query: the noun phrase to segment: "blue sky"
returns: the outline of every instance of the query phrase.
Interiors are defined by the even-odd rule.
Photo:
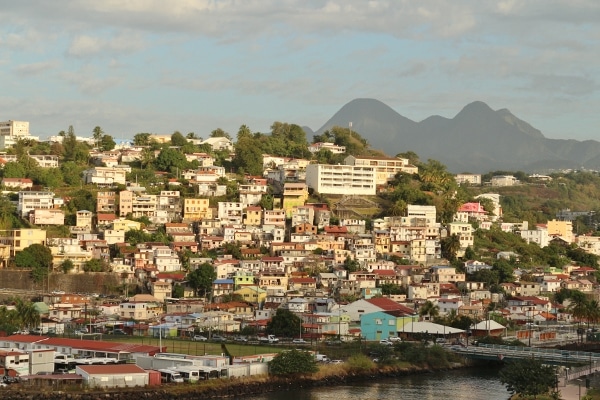
[[[45,138],[73,125],[78,136],[89,136],[96,125],[119,140],[141,132],[165,134],[194,132],[203,138],[219,127],[234,135],[243,123],[254,131],[267,132],[274,121],[295,123],[318,129],[349,100],[366,97],[379,99],[407,118],[418,121],[435,114],[452,117],[471,101],[482,100],[495,109],[507,108],[551,138],[599,140],[600,113],[599,76],[600,68],[600,3],[596,0],[461,1],[403,0],[57,0],[0,0],[0,120],[29,120],[31,133]]]

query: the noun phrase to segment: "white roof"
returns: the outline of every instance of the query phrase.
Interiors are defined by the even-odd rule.
[[[471,326],[471,329],[476,330],[492,330],[505,329],[506,327],[493,320],[485,320]]]
[[[465,331],[463,330],[429,322],[411,322],[413,323],[408,323],[403,327],[402,331],[408,333],[425,333],[442,335],[445,334],[451,334],[464,333]]]

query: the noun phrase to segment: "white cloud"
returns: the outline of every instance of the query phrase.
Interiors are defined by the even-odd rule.
[[[51,61],[46,61],[20,65],[14,68],[14,71],[18,74],[22,76],[28,76],[37,75],[42,73],[46,73],[58,67],[60,63],[55,60],[49,60]]]
[[[135,52],[142,49],[145,45],[144,41],[139,33],[131,32],[121,32],[109,38],[99,36],[83,35],[76,36],[72,41],[67,51],[70,56],[80,57],[84,57],[96,55],[102,55],[111,56],[115,54],[126,54]]]

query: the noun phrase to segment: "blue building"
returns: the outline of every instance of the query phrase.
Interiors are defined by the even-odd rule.
[[[404,312],[404,311],[395,310],[393,311],[379,311],[361,315],[360,320],[361,334],[367,341],[377,341],[391,337],[402,336],[403,328],[405,324],[409,324],[415,321],[418,321],[418,315],[411,315]]]

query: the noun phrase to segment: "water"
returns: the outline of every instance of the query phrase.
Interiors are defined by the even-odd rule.
[[[385,400],[437,400],[441,399],[450,400],[507,400],[510,396],[505,387],[498,379],[498,369],[464,369],[453,371],[432,373],[389,379],[384,379],[373,382],[353,384],[349,385],[297,390],[298,391],[272,393],[259,396],[252,396],[252,400],[346,400],[355,399],[368,400],[372,399]]]

